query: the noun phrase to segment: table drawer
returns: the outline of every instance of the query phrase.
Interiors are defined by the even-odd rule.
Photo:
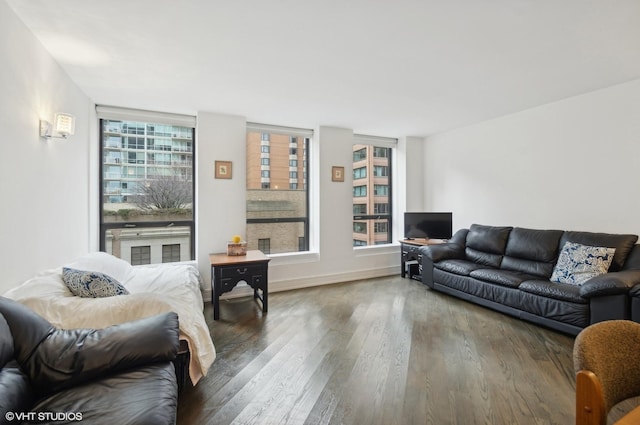
[[[260,265],[239,265],[237,266],[230,266],[222,268],[221,273],[221,278],[234,277],[250,276],[254,274],[263,274],[264,267]]]
[[[257,288],[264,289],[264,288],[266,281],[262,275],[254,275],[250,284],[253,288]]]
[[[227,278],[225,279],[221,279],[220,282],[220,293],[223,293],[231,291],[235,286],[238,283],[237,280],[231,278]]]
[[[403,254],[404,253],[419,253],[420,251],[421,246],[412,245],[404,244],[402,247]]]

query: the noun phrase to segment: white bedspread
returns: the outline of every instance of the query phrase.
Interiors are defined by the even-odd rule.
[[[56,327],[67,329],[80,328],[101,328],[170,311],[177,312],[179,319],[181,337],[187,341],[190,353],[189,375],[194,386],[206,373],[217,355],[203,313],[203,301],[200,289],[200,278],[196,266],[185,264],[165,264],[153,266],[132,266],[114,262],[113,257],[107,259],[103,253],[93,253],[68,266],[74,266],[82,270],[91,270],[109,274],[126,287],[131,294],[101,298],[83,298],[74,296],[67,288],[62,279],[62,267],[42,272],[19,286],[8,291],[4,296],[23,303],[48,320]],[[95,264],[96,259],[102,265],[105,259],[112,264],[108,267],[100,267]],[[117,264],[118,270],[114,269],[113,264]]]

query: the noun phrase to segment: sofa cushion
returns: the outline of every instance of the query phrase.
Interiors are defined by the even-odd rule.
[[[559,241],[562,236],[563,232],[558,230],[540,230],[520,228],[515,228],[510,232],[505,251],[505,255],[500,266],[503,269],[517,271],[546,278],[550,277],[557,258]]]
[[[472,262],[464,260],[450,259],[452,260],[446,260],[434,263],[434,267],[438,269],[459,275],[468,276],[472,271],[477,269],[482,268],[482,265]]]
[[[124,424],[175,424],[176,418],[178,396],[175,370],[171,362],[162,362],[128,370],[117,374],[110,374],[84,384],[62,390],[39,400],[32,410],[43,412],[59,412],[69,414],[78,413],[82,416],[71,416],[68,421],[63,421],[59,423],[70,423],[99,425]]]
[[[585,232],[565,231],[560,241],[559,247],[562,248],[567,241],[589,246],[608,247],[617,248],[609,271],[615,272],[621,270],[631,250],[638,239],[638,235],[624,234],[617,234],[597,233]]]
[[[519,287],[521,291],[555,299],[565,301],[584,304],[588,303],[588,299],[584,298],[579,295],[580,291],[580,287],[575,285],[554,283],[547,280],[529,280],[521,283]]]
[[[476,263],[496,268],[500,267],[507,240],[511,227],[497,227],[474,224],[471,226],[467,235],[465,253],[467,259]]]
[[[498,227],[474,224],[472,224],[467,235],[466,246],[471,249],[487,253],[503,255],[504,253],[508,237],[512,227]]]
[[[576,285],[581,285],[586,281],[596,276],[607,273],[615,253],[615,248],[598,247],[588,246],[570,242],[566,242],[559,256],[558,261],[554,269],[550,279],[552,282],[565,283]]]
[[[534,279],[537,277],[517,272],[497,269],[489,269],[483,268],[471,272],[470,276],[476,279],[505,286],[516,288],[520,285],[520,283],[526,280]]]
[[[502,261],[500,268],[506,270],[524,273],[534,276],[538,279],[542,278],[545,279],[549,279],[552,273],[555,263],[548,263],[505,256]]]
[[[560,230],[541,230],[521,228],[516,227],[510,232],[505,252],[506,256],[542,262],[555,262],[558,254],[558,247],[559,241],[564,232]]]
[[[77,296],[85,298],[100,298],[121,295],[128,295],[129,291],[115,279],[105,274],[97,272],[80,270],[64,267],[62,277],[64,282],[72,293]]]

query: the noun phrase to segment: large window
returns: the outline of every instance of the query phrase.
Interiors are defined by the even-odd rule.
[[[165,262],[193,260],[195,256],[195,224],[193,219],[195,118],[191,117],[98,106],[97,110],[100,121],[100,155],[101,159],[100,176],[100,249],[135,264],[149,264]]]
[[[296,252],[309,250],[309,228],[308,163],[309,144],[314,133],[310,130],[287,128],[258,124],[247,124],[247,176],[246,215],[247,219],[246,234],[248,249],[259,249],[266,253],[274,254]]]
[[[391,163],[393,150],[397,143],[396,139],[390,139],[377,137],[354,135],[353,158],[353,173],[354,177],[353,190],[353,246],[360,246],[377,245],[391,243],[392,216],[391,211],[392,180]],[[374,212],[368,214],[367,211]]]

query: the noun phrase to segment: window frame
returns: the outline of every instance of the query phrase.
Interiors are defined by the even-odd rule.
[[[393,243],[393,233],[394,229],[393,212],[393,191],[394,187],[393,174],[394,169],[393,164],[395,150],[398,148],[398,139],[374,136],[354,134],[353,141],[353,146],[360,145],[366,145],[371,146],[372,161],[378,158],[384,158],[387,162],[386,166],[387,176],[378,176],[375,172],[377,165],[372,162],[371,177],[372,181],[371,185],[372,193],[364,196],[355,196],[355,185],[353,198],[365,198],[373,201],[374,209],[373,214],[353,214],[352,218],[353,222],[364,220],[379,220],[386,219],[387,230],[387,241],[376,241],[372,244],[367,244],[363,245],[354,243],[353,248],[359,249],[381,245],[388,245]],[[362,167],[361,162],[368,157],[362,157],[361,152],[367,148],[362,148],[353,151],[353,170]],[[383,196],[387,198],[387,213],[380,213],[375,211],[375,206],[384,202],[376,202],[375,197]],[[383,195],[377,194],[375,188],[381,186],[386,186],[386,194]],[[375,234],[382,234],[375,231],[376,225],[376,221],[372,221],[371,230]],[[376,183],[375,179],[384,178],[388,180],[385,184]],[[386,148],[387,155],[380,155],[380,148]]]
[[[280,135],[290,135],[288,151],[289,156],[292,155],[291,146],[294,143],[298,143],[298,139],[302,137],[303,160],[302,163],[303,175],[301,183],[299,172],[295,178],[289,174],[291,180],[299,180],[296,182],[290,182],[289,186],[289,190],[302,190],[306,191],[305,202],[306,217],[283,217],[261,218],[245,218],[246,225],[252,224],[303,223],[304,238],[298,238],[298,251],[277,252],[269,255],[288,255],[311,252],[311,233],[310,220],[312,216],[311,205],[311,183],[309,169],[311,154],[311,144],[315,135],[313,130],[309,129],[289,127],[266,124],[248,122],[246,126],[246,135],[250,132],[257,132],[261,133],[261,154],[271,153],[272,140],[264,141],[264,135],[273,133]],[[261,190],[276,190],[271,188],[271,184],[262,182],[261,185]],[[302,189],[292,189],[291,184],[295,184],[298,188],[302,187]],[[288,167],[291,167],[291,161],[287,160]],[[298,148],[296,148],[296,156],[298,153]],[[265,152],[265,146],[268,148]],[[300,248],[304,245],[304,249]]]
[[[99,226],[99,250],[106,253],[106,235],[109,230],[127,228],[138,228],[142,229],[151,228],[171,227],[175,228],[184,227],[189,229],[190,235],[190,260],[194,261],[196,257],[196,222],[195,218],[196,208],[196,168],[197,164],[196,151],[196,128],[195,117],[164,113],[151,111],[135,110],[124,108],[101,106],[97,105],[96,110],[98,117],[99,135],[98,139],[99,147],[99,164],[98,171],[99,193],[98,200],[99,206],[98,210],[99,216],[98,220]],[[105,162],[103,158],[104,154],[104,137],[103,124],[105,120],[120,121],[135,121],[150,124],[172,125],[185,127],[191,129],[192,179],[191,183],[192,197],[192,214],[190,220],[163,220],[150,222],[132,221],[125,221],[114,223],[104,223],[104,198],[106,194],[104,190],[104,172]],[[125,149],[124,140],[121,148]]]

